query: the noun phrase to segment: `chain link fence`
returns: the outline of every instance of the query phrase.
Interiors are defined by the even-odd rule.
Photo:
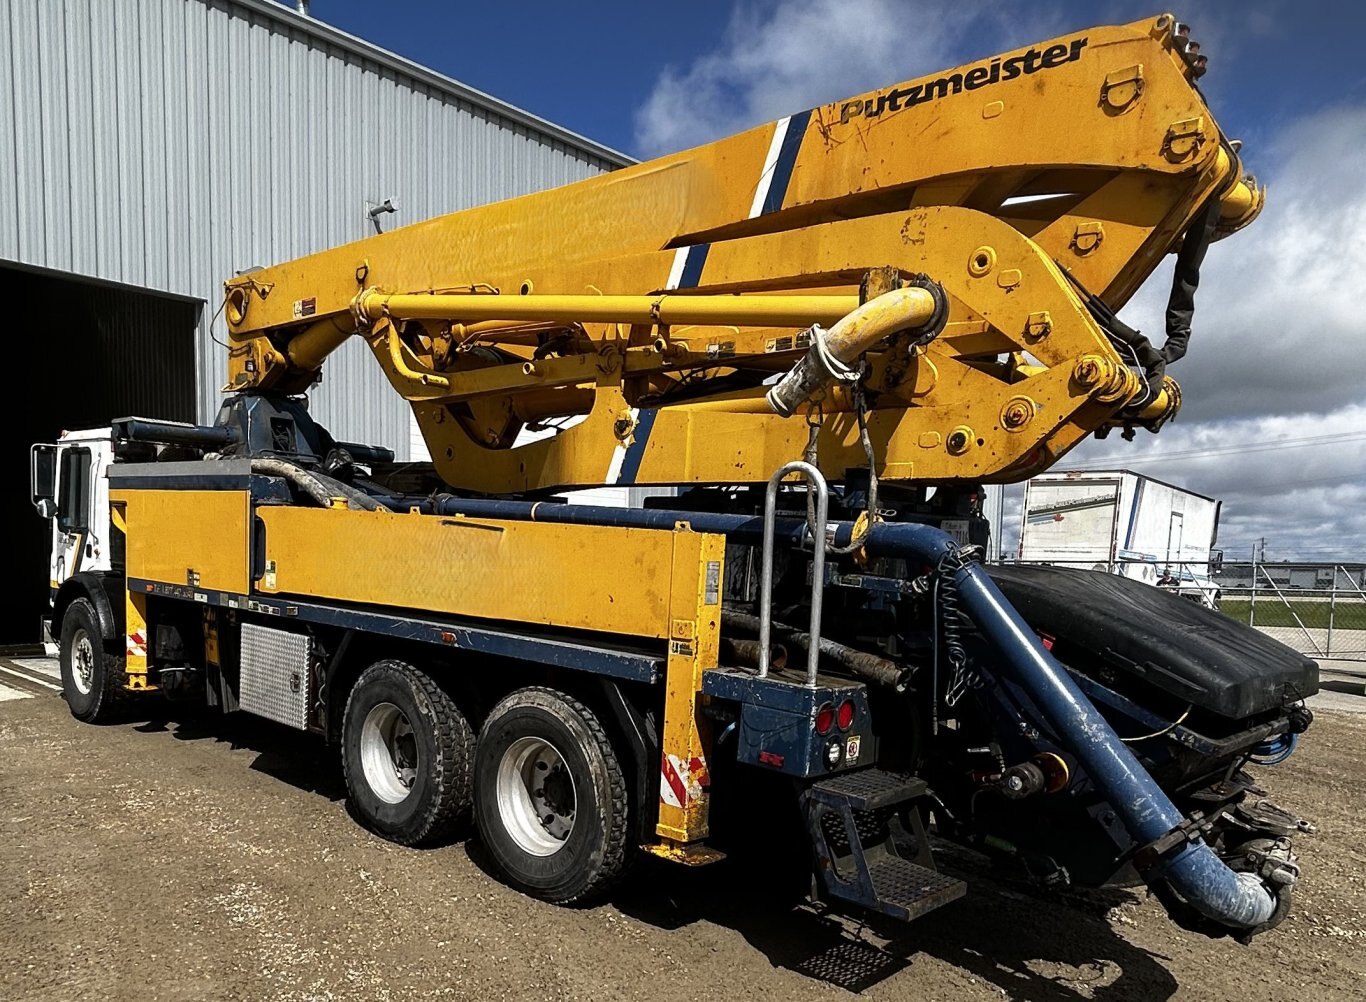
[[[1338,565],[1325,565],[1317,580],[1332,582],[1328,587],[1307,587],[1290,584],[1269,565],[1257,564],[1251,582],[1241,587],[1221,586],[1219,608],[1224,614],[1253,626],[1311,657],[1366,662],[1366,592],[1358,573]]]

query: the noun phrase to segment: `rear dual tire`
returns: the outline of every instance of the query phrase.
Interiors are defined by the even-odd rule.
[[[468,818],[471,795],[471,771],[474,742],[472,729],[450,695],[429,676],[402,661],[384,660],[368,667],[353,686],[344,711],[342,729],[342,761],[352,812],[368,828],[386,839],[405,845],[422,845],[440,841],[453,835]]]
[[[362,672],[348,699],[342,723],[342,758],[352,812],[370,831],[404,845],[431,844],[453,835],[473,812],[481,839],[496,869],[510,885],[530,895],[562,905],[600,895],[624,873],[630,861],[627,786],[621,765],[600,721],[583,703],[555,690],[537,687],[515,691],[493,707],[476,740],[466,719],[449,694],[424,673],[401,661],[381,661]]]
[[[481,729],[475,755],[475,815],[481,840],[507,883],[528,894],[561,905],[601,896],[625,872],[630,862],[627,786],[621,765],[600,721],[583,703],[549,688],[533,687],[515,691],[496,705]]]

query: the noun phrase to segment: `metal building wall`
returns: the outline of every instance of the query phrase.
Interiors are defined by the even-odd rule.
[[[207,302],[197,340],[197,395],[200,420],[212,418],[226,374],[224,350],[212,342],[208,323],[219,304],[222,280],[238,270],[285,260],[373,233],[364,203],[394,197],[400,213],[384,217],[385,228],[587,177],[627,161],[619,154],[266,0],[5,0],[0,5],[0,49],[9,63],[0,74],[0,259],[197,298]],[[358,341],[328,360],[324,384],[314,390],[314,412],[341,438],[387,443],[404,457],[409,443],[409,410],[390,390]]]

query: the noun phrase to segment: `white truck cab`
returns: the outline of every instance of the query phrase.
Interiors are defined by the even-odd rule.
[[[31,496],[38,513],[47,520],[50,537],[49,570],[50,602],[64,583],[81,572],[108,572],[112,566],[113,535],[111,531],[107,471],[116,458],[111,427],[62,432],[56,443],[31,446]],[[57,653],[49,625],[44,628],[44,642],[49,654]]]

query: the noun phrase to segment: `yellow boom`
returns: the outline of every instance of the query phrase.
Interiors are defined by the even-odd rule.
[[[798,114],[710,144],[552,191],[440,217],[227,281],[231,389],[297,394],[314,382],[327,355],[351,335],[364,336],[394,388],[411,402],[440,475],[457,487],[498,494],[610,483],[671,484],[763,482],[780,465],[803,454],[815,424],[818,464],[831,480],[870,463],[859,428],[867,427],[876,475],[887,480],[1013,482],[1046,468],[1090,433],[1114,425],[1157,427],[1174,413],[1180,393],[1153,354],[1136,367],[1122,326],[1109,321],[1165,256],[1203,230],[1206,242],[1244,226],[1260,212],[1262,196],[1192,84],[1204,67],[1169,14],[1124,26],[1100,27]],[[825,328],[868,326],[854,310],[879,298],[875,337],[838,346]],[[550,439],[518,441],[524,427],[550,422],[563,428]]]

